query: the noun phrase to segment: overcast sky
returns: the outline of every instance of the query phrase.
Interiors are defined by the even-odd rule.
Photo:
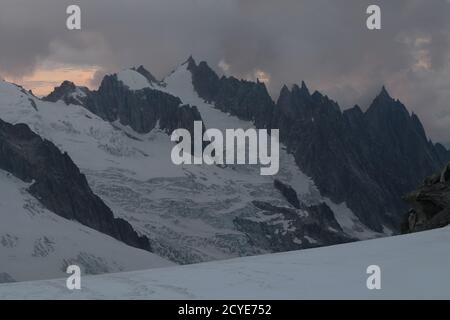
[[[198,60],[205,60],[218,72],[250,79],[257,77],[265,79],[275,100],[282,85],[305,81],[311,90],[318,90],[337,100],[343,109],[359,104],[365,109],[384,83],[395,98],[399,99],[420,116],[430,136],[436,141],[450,141],[450,0],[405,0],[387,1],[345,0],[94,0],[0,0],[0,74],[5,78],[43,92],[65,78],[95,87],[102,75],[141,63],[160,79],[191,54]],[[365,25],[366,9],[369,4],[380,4],[382,11],[382,31],[368,31]],[[65,26],[66,9],[69,4],[79,4],[82,10],[82,31],[68,31]]]

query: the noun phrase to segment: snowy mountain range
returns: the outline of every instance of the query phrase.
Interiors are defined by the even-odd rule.
[[[42,100],[14,84],[0,81],[0,190],[9,190],[0,194],[0,282],[42,279],[62,276],[68,264],[77,263],[89,274],[135,270],[311,248],[386,236],[400,232],[400,224],[405,220],[407,208],[400,198],[413,189],[422,179],[441,168],[450,158],[450,153],[443,146],[429,142],[417,116],[411,115],[401,103],[391,98],[384,88],[365,114],[358,106],[342,113],[336,103],[317,92],[310,94],[305,84],[283,89],[277,102],[272,101],[263,83],[217,76],[205,62],[198,64],[191,57],[160,82],[142,67],[127,69],[104,78],[98,90],[92,91],[67,81]],[[195,120],[201,120],[207,128],[280,128],[282,142],[279,173],[274,177],[260,176],[258,166],[246,165],[210,166],[175,166],[169,158],[173,144],[170,140],[171,131],[178,128],[191,129]]]

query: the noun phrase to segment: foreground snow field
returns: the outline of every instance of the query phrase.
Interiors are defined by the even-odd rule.
[[[317,298],[330,299],[439,299],[450,298],[449,256],[450,240],[450,227],[422,233],[360,242],[324,248],[286,253],[244,258],[185,266],[170,267],[145,271],[97,276],[82,277],[82,290],[72,292],[65,288],[65,279],[0,285],[0,298],[5,299],[152,299],[313,299]],[[366,286],[367,275],[366,270],[368,266],[376,264],[381,268],[381,290],[368,290]]]

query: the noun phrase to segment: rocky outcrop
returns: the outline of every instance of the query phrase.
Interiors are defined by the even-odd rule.
[[[201,62],[198,66],[191,57],[188,61],[188,70],[192,73],[193,85],[198,94],[206,101],[214,103],[217,108],[224,112],[229,113],[247,121],[253,121],[258,128],[269,128],[270,119],[274,106],[273,102],[264,83],[258,81],[254,82],[243,80],[239,80],[233,77],[225,77],[219,78],[206,62]]]
[[[448,164],[441,173],[432,176],[426,179],[421,187],[417,190],[408,194],[404,198],[412,208],[403,224],[403,233],[414,232],[443,227],[450,224],[450,164]]]
[[[275,178],[274,183],[274,187],[281,192],[281,193],[285,198],[294,208],[299,209],[300,209],[300,202],[298,198],[298,196],[295,190],[290,186]]]
[[[275,188],[279,190],[292,207],[276,205],[265,201],[252,201],[252,204],[261,211],[259,218],[249,217],[238,217],[233,220],[238,230],[245,233],[248,238],[250,243],[266,250],[277,252],[282,251],[297,250],[355,241],[351,236],[346,235],[342,228],[336,219],[333,212],[326,203],[321,203],[309,206],[300,201],[296,192],[291,186],[277,179],[274,182]]]
[[[382,232],[385,226],[399,232],[406,207],[401,198],[404,194],[412,190],[424,178],[437,170],[450,160],[450,152],[441,145],[430,142],[418,117],[414,114],[410,115],[402,103],[392,98],[384,87],[365,113],[358,106],[342,112],[338,104],[317,91],[311,94],[304,82],[299,86],[295,85],[290,89],[284,85],[276,104],[273,103],[263,84],[224,77],[220,78],[203,62],[197,65],[191,58],[188,66],[193,76],[193,85],[200,97],[214,104],[216,108],[234,115],[244,120],[252,120],[258,128],[278,128],[280,132],[280,139],[287,147],[288,152],[293,154],[300,169],[313,179],[323,195],[327,196],[337,203],[345,202],[364,224],[376,231]]]
[[[187,69],[191,72],[193,85],[199,96],[203,98],[207,102],[214,102],[220,88],[220,80],[218,76],[208,65],[204,60],[197,65],[195,61],[191,56],[187,61]]]
[[[135,91],[130,90],[126,87],[118,80],[116,75],[112,75],[105,77],[98,91],[94,93],[86,103],[86,107],[93,112],[106,120],[111,122],[118,121],[125,126],[129,126],[139,133],[147,133],[157,127],[171,134],[173,130],[180,128],[184,128],[189,130],[193,129],[193,122],[202,120],[200,114],[195,106],[183,105],[180,99],[164,92],[147,88],[141,90]]]
[[[41,99],[45,101],[52,102],[62,101],[68,105],[72,104],[77,105],[83,105],[84,101],[90,93],[89,89],[85,87],[81,87],[77,86],[72,82],[68,81],[64,81],[59,87],[55,87],[54,91],[47,96]]]
[[[262,211],[263,218],[258,219],[242,217],[235,218],[234,222],[239,231],[245,232],[251,244],[264,249],[275,252],[297,250],[349,242],[357,240],[345,235],[345,234],[336,220],[332,211],[325,203],[313,206],[302,206],[300,211],[293,208],[276,206],[266,202],[260,201],[253,201],[253,205]]]
[[[108,75],[104,77],[101,85],[97,91],[89,91],[87,88],[77,87],[73,83],[66,81],[48,96],[43,100],[54,102],[61,100],[68,104],[77,104],[82,106],[109,122],[113,122],[117,121],[124,126],[129,126],[139,133],[147,133],[156,128],[160,129],[170,134],[176,129],[183,128],[188,130],[193,134],[194,121],[202,121],[201,115],[195,106],[183,105],[180,99],[162,91],[150,88],[146,88],[139,90],[131,90],[118,79],[117,75]],[[150,84],[159,84],[152,74],[143,67],[131,69],[146,77]]]
[[[85,177],[66,153],[61,153],[59,149],[51,142],[43,139],[30,130],[28,126],[24,124],[12,125],[0,120],[0,169],[7,171],[23,181],[30,183],[28,191],[48,209],[58,215],[70,220],[74,220],[91,228],[111,236],[131,246],[147,250],[151,250],[148,238],[144,236],[139,236],[129,223],[122,219],[114,217],[113,213],[105,204],[90,188]]]

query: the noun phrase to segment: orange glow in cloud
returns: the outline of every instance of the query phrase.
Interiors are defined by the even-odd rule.
[[[54,87],[59,86],[63,81],[68,80],[73,82],[77,85],[82,86],[91,87],[91,81],[94,75],[100,68],[98,67],[57,67],[53,68],[39,68],[35,70],[33,74],[19,78],[6,78],[5,80],[16,83],[27,89],[31,89],[36,96],[44,96],[53,91]]]

